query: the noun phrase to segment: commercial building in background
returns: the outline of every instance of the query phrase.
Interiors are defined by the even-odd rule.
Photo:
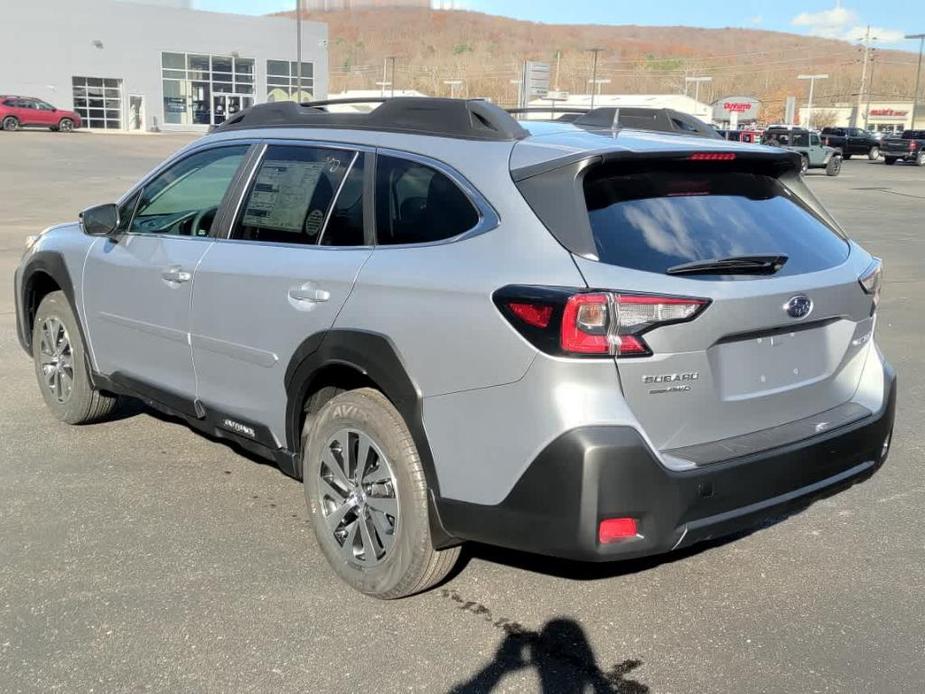
[[[59,108],[76,110],[87,128],[109,130],[205,130],[224,121],[230,115],[259,101],[322,98],[327,94],[327,24],[307,21],[302,23],[301,91],[296,53],[296,21],[286,17],[248,16],[190,10],[182,0],[146,1],[84,0],[66,3],[52,2],[10,3],[4,7],[3,18],[5,29],[0,47],[0,93],[38,97]]]
[[[925,109],[920,107],[916,125],[912,124],[913,105],[911,101],[899,102],[888,102],[876,101],[870,103],[869,110],[866,104],[862,106],[857,118],[854,117],[857,110],[856,104],[837,104],[833,106],[813,106],[811,124],[814,128],[831,127],[863,127],[876,132],[901,132],[906,129],[925,128]],[[799,123],[807,123],[808,109],[802,106],[799,110]]]
[[[594,96],[594,107],[632,107],[667,108],[692,115],[707,123],[711,123],[712,107],[689,96],[674,94],[638,95],[622,95],[603,94]],[[551,107],[554,102],[556,110],[564,107],[583,108],[589,108],[591,104],[591,94],[568,94],[567,98],[552,102],[546,99],[536,99],[529,101],[528,106],[539,108]]]
[[[752,128],[758,123],[762,103],[754,97],[742,96],[731,96],[716,100],[712,106],[712,121],[718,126],[725,129]]]

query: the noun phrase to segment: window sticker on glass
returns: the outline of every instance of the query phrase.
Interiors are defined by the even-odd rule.
[[[298,232],[303,230],[303,221],[306,227],[317,224],[319,228],[323,220],[323,212],[317,211],[319,215],[307,215],[314,190],[326,165],[324,161],[274,161],[265,163],[259,171],[242,220],[244,225]]]

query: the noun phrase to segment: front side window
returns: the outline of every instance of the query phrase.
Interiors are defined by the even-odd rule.
[[[465,193],[447,176],[434,168],[414,161],[388,156],[380,156],[377,163],[376,182],[376,227],[377,243],[381,245],[427,243],[455,237],[475,227],[479,220],[479,214]]]
[[[269,147],[257,171],[233,234],[234,238],[252,241],[314,245],[319,242],[330,209],[342,181],[354,161],[356,152],[303,146],[278,145]]]
[[[145,186],[129,226],[130,232],[187,236],[207,236],[223,199],[248,149],[248,144],[216,148],[194,154],[178,162],[160,174]]]

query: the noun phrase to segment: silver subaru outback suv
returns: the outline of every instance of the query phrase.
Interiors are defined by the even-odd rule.
[[[523,121],[481,100],[391,99],[368,113],[333,114],[322,104],[269,103],[241,112],[158,167],[115,203],[94,207],[33,239],[14,277],[21,345],[31,354],[42,395],[54,415],[72,425],[102,419],[124,395],[183,418],[192,426],[272,459],[287,473],[302,480],[318,543],[337,575],[363,593],[393,599],[429,588],[449,574],[465,540],[584,561],[607,561],[660,553],[759,525],[870,476],[886,459],[894,419],[895,376],[874,341],[881,263],[850,239],[802,183],[798,154],[689,135],[627,128],[606,112],[549,122]]]

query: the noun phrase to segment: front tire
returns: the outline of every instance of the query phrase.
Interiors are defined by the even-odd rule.
[[[65,133],[69,133],[73,132],[74,128],[74,123],[72,119],[66,118],[62,118],[59,122],[57,128],[59,132]]]
[[[842,162],[842,157],[837,155],[832,156],[827,164],[825,169],[826,175],[831,177],[838,176],[841,170]]]
[[[32,350],[36,375],[44,401],[57,419],[70,424],[82,424],[102,420],[114,409],[118,401],[117,397],[103,392],[94,387],[90,379],[84,347],[76,318],[64,294],[60,290],[47,294],[40,304],[34,319],[32,339]]]
[[[303,468],[304,487],[317,541],[329,563],[341,579],[361,593],[383,599],[401,598],[426,590],[445,578],[458,560],[460,547],[435,551],[431,540],[428,507],[428,487],[421,462],[411,435],[402,417],[392,404],[378,390],[363,388],[342,393],[330,399],[312,419],[303,435]]]
[[[919,151],[916,155],[913,163],[917,166],[925,166],[925,151]]]
[[[809,158],[805,155],[801,155],[801,169],[800,171],[801,175],[805,175],[809,169]]]
[[[872,146],[868,153],[869,160],[873,161],[877,160],[880,156],[880,150],[878,146]]]
[[[0,125],[4,131],[12,132],[19,128],[19,122],[17,118],[13,116],[6,116],[2,121]]]

